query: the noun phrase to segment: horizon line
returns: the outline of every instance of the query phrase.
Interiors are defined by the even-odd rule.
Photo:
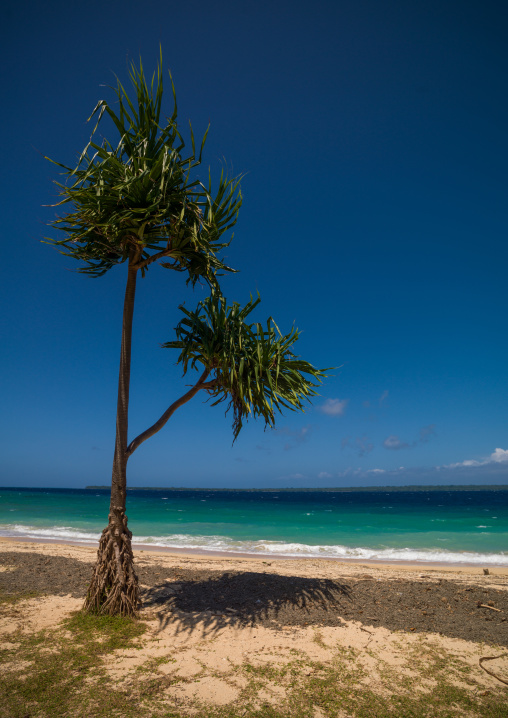
[[[444,490],[508,490],[508,484],[430,484],[386,485],[315,487],[203,487],[171,486],[137,486],[127,487],[127,491],[205,491],[272,492],[313,492],[370,491],[384,491],[395,490],[399,491]],[[88,485],[83,487],[59,486],[48,487],[40,486],[0,486],[0,490],[56,490],[60,489],[69,490],[96,490],[107,491],[111,490],[111,485]]]

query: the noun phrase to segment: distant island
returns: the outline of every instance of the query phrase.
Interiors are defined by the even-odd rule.
[[[359,487],[332,487],[310,488],[296,488],[292,487],[284,488],[217,488],[195,487],[127,487],[127,491],[156,491],[171,492],[194,491],[223,492],[232,491],[266,493],[309,492],[406,492],[451,491],[508,491],[508,485],[416,485],[414,486],[381,486]],[[111,486],[100,485],[96,486],[92,485],[84,487],[89,490],[110,490]]]

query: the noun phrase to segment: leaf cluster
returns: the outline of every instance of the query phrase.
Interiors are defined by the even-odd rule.
[[[181,306],[184,316],[175,329],[177,339],[161,345],[166,348],[180,349],[180,354],[177,361],[182,364],[184,375],[199,364],[203,365],[213,378],[206,385],[215,405],[225,401],[229,402],[226,412],[233,409],[233,432],[235,441],[245,421],[251,416],[264,418],[265,426],[274,426],[276,412],[282,413],[283,408],[295,411],[304,409],[304,402],[317,394],[315,389],[326,375],[327,369],[321,370],[298,357],[292,349],[299,336],[299,331],[295,327],[284,336],[270,316],[266,322],[266,329],[261,323],[247,323],[247,318],[260,302],[260,297],[250,300],[243,308],[237,303],[228,306],[224,297],[214,292],[200,303],[193,312]]]
[[[201,278],[216,287],[216,274],[232,270],[216,255],[230,244],[222,236],[235,224],[242,199],[238,178],[230,178],[222,171],[217,191],[213,197],[210,172],[206,185],[194,176],[193,170],[200,164],[208,129],[197,153],[192,127],[190,131],[192,150],[184,156],[185,144],[177,124],[177,102],[171,77],[174,105],[172,116],[164,118],[162,114],[163,81],[162,56],[150,83],[146,79],[141,61],[138,67],[132,62],[129,75],[134,92],[132,99],[119,80],[115,89],[116,107],[103,99],[98,103],[89,119],[98,117],[91,138],[74,169],[54,161],[63,171],[65,182],[56,182],[62,200],[53,206],[72,204],[72,212],[53,221],[50,225],[65,235],[63,239],[47,239],[65,254],[85,263],[78,271],[94,276],[101,276],[114,266],[126,261],[144,273],[151,263],[160,260],[162,266],[188,273],[188,281],[193,285]],[[119,141],[112,145],[107,139],[96,140],[97,130],[105,114],[119,133]]]

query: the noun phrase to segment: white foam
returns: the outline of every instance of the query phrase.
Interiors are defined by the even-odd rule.
[[[60,527],[40,528],[29,526],[15,524],[11,525],[0,525],[0,536],[9,537],[39,538],[44,539],[66,539],[79,542],[99,541],[100,533],[95,533],[80,531],[71,527]]]
[[[101,533],[93,533],[76,529],[71,526],[52,526],[49,528],[38,528],[34,526],[24,526],[20,524],[9,524],[0,526],[0,536],[18,536],[26,538],[68,539],[72,541],[99,541]]]
[[[292,557],[316,557],[342,559],[417,562],[443,562],[453,564],[491,565],[508,566],[508,552],[492,553],[484,553],[465,551],[452,551],[444,549],[412,548],[385,548],[351,547],[340,545],[311,545],[264,540],[237,540],[224,536],[212,535],[212,536],[180,534],[174,534],[166,536],[147,536],[135,535],[134,544],[145,544],[157,547],[263,555],[271,554]],[[16,524],[0,526],[0,536],[64,540],[82,543],[99,542],[100,532],[94,533],[67,527],[40,528]]]

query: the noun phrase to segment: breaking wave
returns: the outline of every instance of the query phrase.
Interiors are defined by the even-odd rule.
[[[508,566],[508,552],[492,553],[481,553],[466,551],[448,551],[444,549],[428,548],[351,547],[340,545],[313,545],[266,540],[237,540],[224,536],[212,536],[180,534],[174,534],[166,536],[135,536],[134,546],[144,545],[170,549],[221,552],[238,554],[267,555],[287,557],[332,558],[340,560],[368,560],[412,562],[441,562],[453,564]],[[0,536],[49,540],[71,541],[78,543],[97,543],[100,537],[100,532],[83,531],[70,527],[58,527],[42,528],[17,524],[0,524]]]

